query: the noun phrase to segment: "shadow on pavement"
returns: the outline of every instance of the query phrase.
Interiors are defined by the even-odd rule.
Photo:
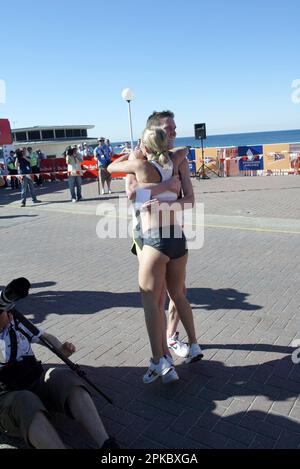
[[[199,308],[204,309],[209,311],[213,310],[222,309],[239,309],[251,311],[262,309],[262,306],[250,304],[251,303],[246,302],[246,298],[250,295],[231,288],[223,289],[199,288],[188,288],[187,296],[193,308]]]
[[[33,218],[31,217],[36,217],[39,215],[33,215],[26,214],[22,215],[16,215],[4,216],[0,216],[0,222],[3,219],[11,219],[24,217],[28,217]]]
[[[17,303],[29,313],[34,315],[34,321],[41,322],[50,314],[94,314],[106,310],[116,308],[142,308],[140,292],[88,291],[58,291],[48,290],[30,294],[26,299]],[[208,311],[215,311],[219,309],[255,311],[263,308],[261,306],[251,304],[246,301],[247,293],[243,293],[232,289],[222,289],[218,290],[207,288],[190,288],[188,291],[188,297],[193,309],[200,309]],[[50,286],[51,282],[45,282],[43,286]]]
[[[288,417],[275,408],[271,405],[289,405],[299,394],[299,385],[300,375],[299,366],[293,364],[290,355],[258,365],[244,365],[227,367],[224,363],[214,360],[198,362],[191,365],[182,364],[176,367],[181,380],[171,385],[162,385],[159,379],[151,385],[144,385],[141,379],[146,369],[142,367],[99,367],[81,366],[90,380],[113,399],[114,405],[107,404],[101,396],[93,394],[94,401],[107,429],[108,433],[116,437],[122,448],[165,449],[240,448],[298,448],[300,444],[300,421]],[[89,444],[81,430],[66,420],[60,419],[59,424],[62,436],[76,444]],[[0,436],[0,445],[6,442],[7,437]],[[22,445],[21,441],[13,439],[13,444],[17,446]],[[257,395],[257,405],[253,401]]]

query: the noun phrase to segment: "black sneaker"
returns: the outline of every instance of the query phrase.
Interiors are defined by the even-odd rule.
[[[25,207],[26,205],[26,203],[22,202],[24,203],[21,203],[20,207]]]
[[[32,201],[34,202],[32,203],[41,203],[43,202],[37,199],[36,199]]]
[[[114,437],[109,437],[104,443],[101,448],[102,449],[120,449],[120,447],[116,441]]]

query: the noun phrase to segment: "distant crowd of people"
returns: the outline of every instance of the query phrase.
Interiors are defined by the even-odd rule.
[[[113,150],[109,140],[102,137],[97,140],[97,145],[94,149],[86,144],[69,146],[64,153],[66,160],[67,166],[69,187],[71,195],[71,199],[73,203],[83,200],[81,187],[82,185],[82,175],[83,173],[81,164],[84,158],[93,157],[97,163],[99,181],[102,195],[106,193],[111,194],[111,176],[107,169],[112,160]],[[105,189],[105,183],[107,187],[107,192]]]
[[[68,147],[64,153],[68,167],[67,166],[69,187],[71,196],[71,201],[74,203],[83,200],[82,193],[82,175],[83,173],[81,164],[84,158],[88,158],[93,157],[97,163],[98,173],[98,178],[100,187],[101,195],[110,194],[112,193],[111,186],[111,181],[112,177],[110,173],[107,169],[112,161],[112,157],[114,153],[113,148],[108,138],[101,137],[97,141],[97,146],[94,148],[85,143]],[[128,141],[120,149],[121,153],[129,154],[131,151],[131,147]],[[140,144],[140,139],[139,139],[135,148],[138,149]]]
[[[101,137],[97,141],[97,145],[95,148],[91,145],[85,142],[75,145],[67,147],[62,156],[66,159],[68,175],[68,180],[71,197],[71,202],[77,202],[83,199],[81,190],[83,173],[81,164],[84,159],[89,159],[94,158],[97,163],[100,189],[102,195],[107,194],[111,194],[111,176],[107,169],[108,165],[112,162],[112,157],[114,153],[113,148],[108,138]],[[37,198],[35,188],[41,187],[44,181],[41,172],[41,160],[46,159],[46,155],[39,149],[35,151],[30,147],[23,147],[10,152],[10,154],[6,161],[7,169],[11,190],[21,190],[21,207],[25,207],[28,194],[29,192],[34,204],[40,202]],[[131,147],[128,141],[118,150],[123,153],[130,153]],[[32,173],[34,176],[32,180]]]
[[[29,190],[33,203],[41,203],[37,198],[34,184],[39,187],[43,184],[43,179],[40,173],[40,164],[41,160],[45,159],[45,155],[39,148],[37,151],[33,151],[32,147],[22,147],[24,148],[19,148],[14,151],[10,151],[10,154],[6,161],[8,173],[10,177],[11,189],[21,189],[21,208],[26,206],[27,194]],[[34,176],[34,183],[31,176],[32,173]]]

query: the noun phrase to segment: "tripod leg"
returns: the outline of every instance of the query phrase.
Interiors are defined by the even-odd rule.
[[[207,170],[212,172],[213,173],[218,177],[220,177],[220,175],[214,170],[210,168],[206,165],[204,165]]]

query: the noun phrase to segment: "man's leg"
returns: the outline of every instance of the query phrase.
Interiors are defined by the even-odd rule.
[[[10,183],[11,189],[15,189],[16,187],[15,180],[16,178],[12,176],[14,174],[13,170],[12,172],[9,172],[10,178]]]
[[[45,371],[33,389],[43,402],[47,402],[47,409],[51,412],[60,413],[64,413],[75,420],[82,425],[91,436],[100,448],[105,442],[105,447],[117,447],[115,443],[109,437],[105,430],[96,408],[88,391],[85,387],[85,384],[79,376],[68,368],[51,368]]]
[[[28,184],[28,178],[24,176],[23,175],[23,179],[21,183],[21,205],[24,206],[26,205],[27,192]]]
[[[10,182],[11,189],[14,189],[15,185],[15,178],[12,176],[13,172],[9,170]]]
[[[77,200],[80,200],[82,198],[81,187],[82,181],[81,176],[76,176],[76,180],[77,194]]]
[[[75,187],[75,176],[69,176],[68,180],[69,186],[70,191],[72,200],[76,200]]]
[[[190,345],[197,342],[196,339],[195,330],[192,311],[190,305],[185,296],[184,291],[185,269],[187,261],[188,256],[187,254],[178,259],[173,259],[168,263],[167,268],[166,278],[167,282],[167,287],[170,297],[173,301],[180,315],[180,318],[185,328],[188,335]]]
[[[17,177],[12,177],[12,189],[18,189],[18,181]]]
[[[111,184],[111,180],[112,178],[110,173],[106,170],[107,172],[107,180],[106,178],[108,188],[108,192],[111,193],[111,187],[110,189]]]
[[[6,392],[0,396],[0,423],[1,429],[5,431],[8,435],[14,436],[23,437],[28,445],[38,449],[59,449],[64,448],[64,445],[53,427],[47,417],[47,411],[41,399],[33,392],[26,390]]]
[[[180,319],[174,303],[172,300],[170,300],[168,310],[168,322],[167,335],[168,337],[172,337],[177,331],[178,325],[180,321]]]
[[[178,325],[180,321],[180,318],[177,310],[176,309],[174,302],[170,299],[168,309],[168,327],[167,336],[169,337],[173,337],[175,333],[176,333],[178,329]],[[184,293],[186,296],[187,291],[184,283]]]
[[[106,431],[93,401],[90,395],[83,387],[79,386],[75,386],[74,389],[67,400],[67,404],[70,411],[75,420],[81,424],[101,449],[105,441],[109,439],[109,436]]]
[[[32,178],[27,177],[29,178],[25,178],[28,180],[28,184],[30,192],[31,197],[33,202],[37,201],[36,193],[35,190],[33,182],[31,179]]]
[[[102,195],[103,195],[105,191],[104,190],[104,185],[105,181],[104,170],[101,168],[99,168],[99,175],[100,187],[100,191]]]
[[[45,414],[39,410],[36,414],[29,428],[28,433],[28,439],[34,448],[39,449],[65,449],[65,446],[58,435],[56,431],[49,421]]]
[[[32,166],[31,169],[31,171],[34,175],[34,183],[38,184],[36,183],[38,183],[38,178],[36,174],[37,174],[37,168],[36,166]]]
[[[167,270],[166,279],[168,292],[176,307],[183,325],[188,335],[189,345],[188,354],[186,359],[186,363],[191,363],[200,359],[203,357],[202,350],[197,342],[193,317],[192,309],[186,297],[185,288],[185,271],[188,254],[179,258],[170,260],[167,266]]]
[[[180,319],[179,315],[174,302],[170,299],[169,303],[168,312],[168,326],[167,331],[168,345],[171,350],[178,356],[182,358],[186,358],[188,354],[189,350],[187,343],[182,341],[179,337],[178,326]],[[186,296],[186,289],[185,284],[183,290]]]

